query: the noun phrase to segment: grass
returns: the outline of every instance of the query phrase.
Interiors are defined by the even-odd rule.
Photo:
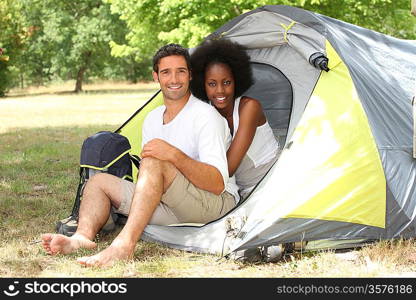
[[[0,134],[14,129],[13,127],[20,128],[69,127],[85,126],[101,124],[112,125],[106,129],[115,129],[125,121],[147,100],[157,91],[157,86],[153,83],[146,84],[128,85],[124,84],[112,85],[103,84],[99,89],[97,85],[87,86],[83,88],[87,91],[78,95],[65,90],[60,86],[54,87],[32,88],[25,94],[21,90],[12,91],[8,98],[0,98],[1,107],[0,112]]]
[[[0,277],[135,277],[150,278],[220,277],[224,278],[239,277],[416,277],[416,240],[381,241],[365,247],[342,253],[323,251],[312,253],[295,253],[286,256],[278,263],[244,263],[214,256],[181,251],[141,241],[136,246],[134,260],[127,262],[119,262],[110,268],[101,269],[80,267],[75,261],[75,257],[92,254],[108,246],[117,232],[99,237],[98,250],[83,250],[75,254],[51,257],[44,253],[39,243],[33,243],[45,232],[53,232],[55,222],[69,213],[72,207],[78,181],[78,167],[81,144],[86,137],[100,130],[113,130],[122,123],[155,92],[157,87],[151,84],[127,88],[123,85],[96,86],[91,91],[77,95],[56,88],[40,92],[36,90],[14,92],[13,96],[0,101]]]

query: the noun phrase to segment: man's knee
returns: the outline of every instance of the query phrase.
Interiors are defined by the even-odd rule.
[[[165,171],[175,169],[176,171],[176,167],[173,164],[168,161],[160,160],[156,158],[152,157],[146,157],[141,160],[140,167],[141,170],[154,171],[160,171],[164,172]]]
[[[107,187],[111,185],[112,183],[117,177],[113,175],[106,173],[96,173],[96,174],[89,178],[87,184],[86,183],[86,188],[97,188],[101,190],[103,190]]]
[[[158,178],[158,176],[163,177],[164,189],[165,191],[170,185],[179,171],[176,168],[171,162],[167,161],[160,160],[156,158],[150,157],[142,159],[140,166],[139,177],[145,174],[149,174],[149,177],[154,178]]]
[[[99,199],[98,195],[106,195],[109,200],[117,207],[121,201],[120,199],[123,192],[123,180],[120,178],[114,175],[106,173],[97,173],[90,178],[87,183],[85,187],[84,194],[85,197],[93,199]]]

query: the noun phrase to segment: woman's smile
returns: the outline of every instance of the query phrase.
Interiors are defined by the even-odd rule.
[[[208,98],[215,107],[219,109],[225,109],[223,108],[233,107],[234,101],[234,89],[235,91],[234,77],[228,65],[221,63],[213,63],[207,67],[205,74],[205,88]]]

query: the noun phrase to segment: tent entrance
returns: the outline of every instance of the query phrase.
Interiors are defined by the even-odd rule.
[[[288,79],[279,69],[264,63],[251,63],[253,73],[254,83],[244,94],[260,101],[267,119],[282,149],[285,144],[292,110],[293,98],[293,93],[292,86]]]

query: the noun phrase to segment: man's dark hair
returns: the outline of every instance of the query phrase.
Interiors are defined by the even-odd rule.
[[[241,45],[225,39],[220,39],[218,40],[207,40],[197,47],[191,56],[191,62],[193,78],[190,83],[190,88],[193,95],[202,100],[209,101],[205,90],[205,70],[209,65],[217,63],[222,63],[229,66],[233,75],[235,84],[235,90],[234,94],[235,98],[241,96],[253,83],[252,71],[250,65],[250,58]]]
[[[160,60],[165,57],[173,55],[183,56],[184,57],[188,68],[190,72],[191,68],[190,57],[188,50],[182,47],[181,45],[172,43],[161,47],[156,53],[153,58],[153,71],[157,73],[158,73],[158,69]]]

